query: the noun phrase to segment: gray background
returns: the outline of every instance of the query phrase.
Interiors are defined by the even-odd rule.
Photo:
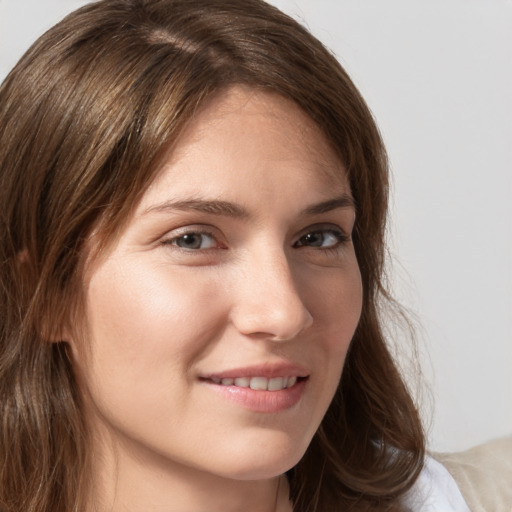
[[[422,385],[418,386],[418,375],[404,362],[411,386],[418,394],[430,429],[431,447],[440,450],[458,450],[500,435],[512,434],[512,54],[512,2],[508,0],[275,0],[271,2],[306,24],[337,55],[363,93],[377,119],[389,151],[393,174],[392,226],[390,231],[391,251],[395,261],[391,270],[396,295],[412,312],[421,325],[418,336],[423,368]],[[34,39],[66,13],[87,2],[78,0],[0,0],[0,80]],[[406,337],[396,336],[403,352],[411,345]]]

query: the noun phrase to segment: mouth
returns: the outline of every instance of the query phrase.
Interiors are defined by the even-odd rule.
[[[291,388],[299,382],[301,382],[307,379],[306,377],[292,375],[290,376],[279,376],[270,378],[262,376],[244,377],[226,377],[222,378],[218,377],[205,378],[204,380],[222,386],[231,386],[241,388],[249,388],[256,391],[280,391]]]
[[[293,364],[277,365],[262,365],[228,370],[218,373],[200,376],[200,381],[219,396],[238,407],[259,413],[277,413],[292,409],[300,404],[309,386],[310,373],[305,369]]]

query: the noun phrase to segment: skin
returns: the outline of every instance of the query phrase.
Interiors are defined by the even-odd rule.
[[[85,399],[87,419],[94,435],[94,493],[102,510],[170,512],[237,511],[262,512],[291,510],[287,495],[287,482],[280,476],[300,460],[320,423],[338,385],[349,344],[360,317],[362,296],[360,274],[350,235],[356,216],[343,166],[316,125],[291,102],[272,94],[236,87],[213,100],[190,124],[109,253],[90,263],[86,273],[87,351],[81,350],[78,340],[70,336],[76,370]],[[271,414],[248,409],[219,392],[204,375],[256,365],[266,368],[283,362],[301,366],[308,375],[297,403]],[[303,212],[310,207],[339,197],[344,200],[324,212]],[[229,211],[204,211],[204,200],[234,204]],[[194,207],[175,208],[170,203],[194,200]]]

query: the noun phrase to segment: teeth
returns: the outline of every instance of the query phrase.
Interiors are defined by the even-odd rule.
[[[286,383],[282,382],[285,380],[281,377],[275,377],[277,378],[272,378],[268,380],[268,384],[267,388],[269,391],[280,390],[285,388],[286,387]]]
[[[234,381],[235,386],[239,387],[248,388],[250,385],[250,379],[246,377],[242,377],[240,378],[235,378]]]
[[[297,376],[274,377],[269,379],[265,377],[254,377],[224,378],[223,379],[217,378],[211,378],[210,380],[216,384],[220,384],[226,386],[235,386],[245,388],[250,388],[254,390],[260,390],[277,391],[289,388],[296,384],[297,380]]]
[[[263,377],[254,377],[250,379],[250,388],[254,390],[267,390],[268,386],[268,379]]]

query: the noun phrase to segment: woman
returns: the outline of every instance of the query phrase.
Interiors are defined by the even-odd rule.
[[[2,421],[0,509],[4,511],[234,511],[407,510],[405,494],[420,474],[424,460],[424,439],[418,413],[387,349],[382,330],[381,310],[389,298],[383,285],[384,237],[387,203],[387,171],[385,151],[370,112],[345,72],[322,44],[284,14],[258,0],[104,0],[79,9],[40,38],[15,67],[0,89],[1,312],[1,371]]]

